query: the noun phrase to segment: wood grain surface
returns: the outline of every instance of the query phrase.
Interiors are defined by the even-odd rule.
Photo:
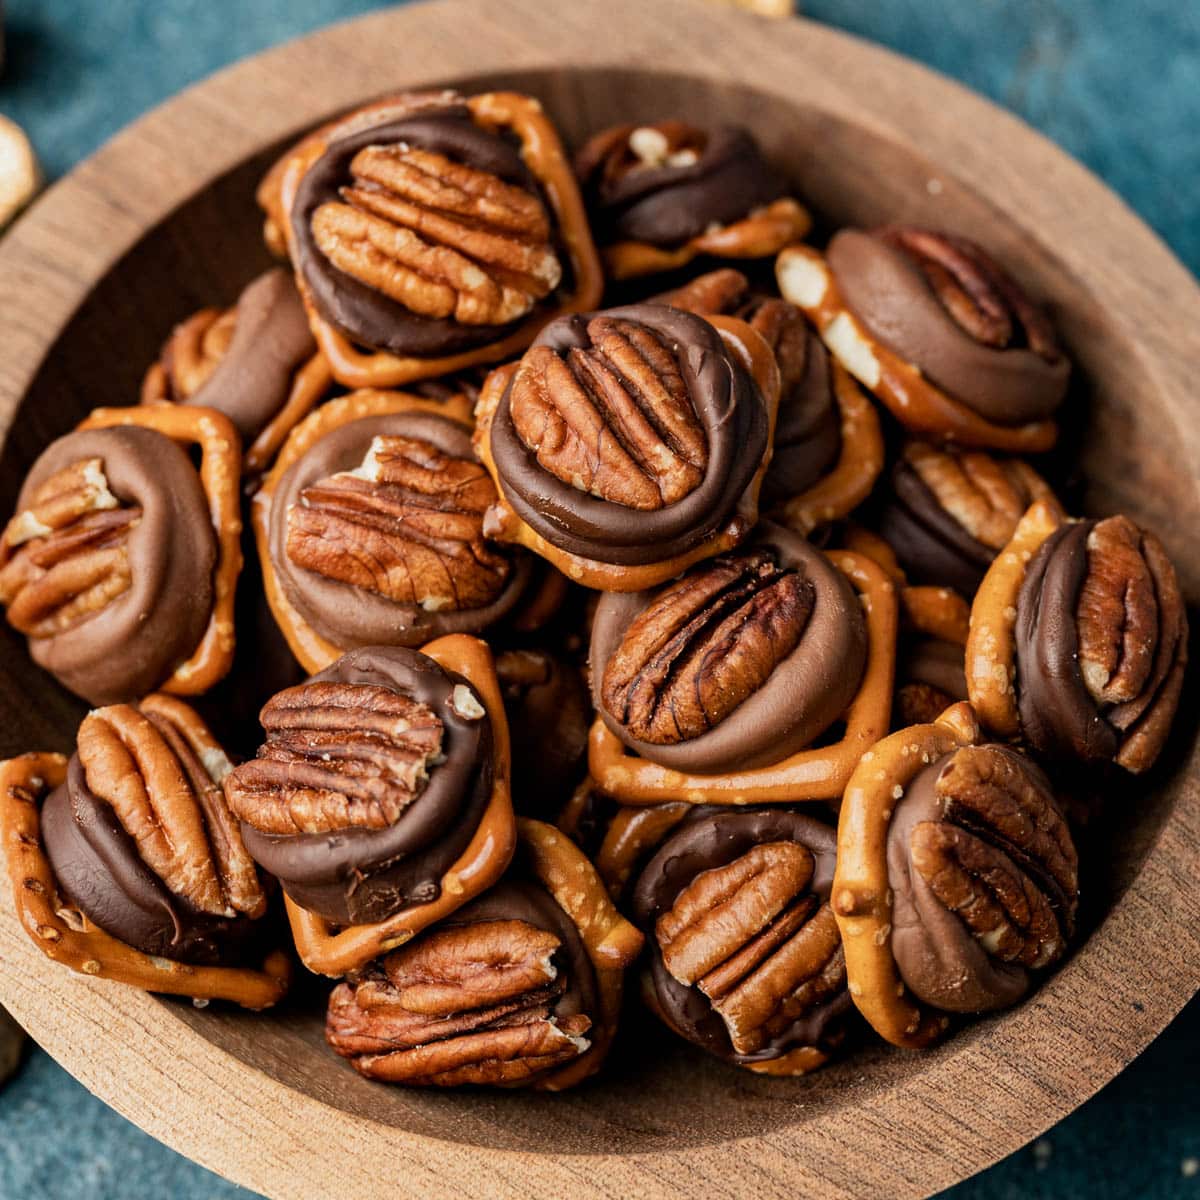
[[[1200,356],[1200,290],[1151,232],[1088,173],[1015,119],[947,81],[886,52],[802,21],[775,23],[677,0],[609,0],[605,5],[450,0],[367,17],[267,53],[191,89],[127,130],[42,198],[0,246],[0,310],[7,352],[0,359],[0,507],[10,508],[22,475],[39,450],[94,406],[134,400],[138,378],[171,324],[201,304],[228,301],[265,261],[251,196],[259,172],[280,144],[320,118],[393,88],[446,83],[517,86],[538,94],[572,140],[607,122],[685,113],[697,121],[724,119],[749,124],[827,221],[923,220],[980,238],[1052,306],[1085,378],[1067,426],[1067,453],[1079,452],[1089,481],[1081,499],[1099,512],[1123,508],[1160,531],[1176,558],[1190,600],[1200,595],[1200,443],[1192,372]],[[565,1096],[414,1093],[372,1085],[355,1076],[321,1044],[319,984],[267,1017],[195,1009],[54,970],[18,929],[7,897],[0,898],[0,999],[71,1072],[139,1126],[224,1175],[272,1196],[828,1196],[921,1196],[974,1172],[1037,1134],[1102,1086],[1164,1027],[1200,984],[1200,899],[1193,885],[1200,829],[1195,686],[1184,696],[1184,718],[1155,777],[1118,798],[1116,819],[1097,833],[1088,898],[1089,940],[1031,1000],[1009,1014],[978,1023],[926,1055],[869,1049],[804,1081],[758,1079],[699,1057],[636,1018],[604,1079]],[[0,636],[0,752],[68,748],[81,707],[30,666],[18,638]]]

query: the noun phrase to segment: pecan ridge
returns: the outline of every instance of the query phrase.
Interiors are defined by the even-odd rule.
[[[9,623],[23,634],[37,638],[52,636],[74,627],[126,592],[133,582],[126,543],[142,514],[139,506],[123,505],[110,490],[99,458],[76,462],[46,479],[33,495],[30,507],[15,515],[5,528],[0,549],[0,602],[7,606]]]
[[[544,204],[536,194],[475,168],[409,144],[365,146],[350,162],[352,182],[341,190],[341,199],[320,205],[311,216],[311,228],[316,245],[336,268],[376,289],[418,315],[470,325],[503,325],[523,317],[559,284],[563,270],[550,240],[552,227]]]
[[[510,409],[514,427],[524,444],[536,453],[539,464],[562,481],[605,500],[643,511],[656,510],[685,498],[701,483],[708,463],[708,443],[672,347],[657,332],[637,322],[600,315],[587,321],[588,348],[572,347],[561,355],[549,346],[535,346],[525,355],[511,385]]]
[[[267,739],[256,758],[240,765],[225,778],[225,789],[231,809],[260,832],[280,834],[315,833],[351,828],[383,829],[391,826],[424,789],[431,769],[441,760],[444,724],[428,706],[391,689],[375,685],[316,680],[280,692],[265,705],[260,718]]]
[[[504,588],[511,572],[511,562],[483,540],[482,516],[497,496],[491,479],[479,463],[449,455],[422,439],[396,435],[376,436],[360,467],[319,481],[304,489],[287,514],[286,552],[293,563],[331,579],[373,592],[396,603],[418,605],[430,612],[479,608],[492,603]]]
[[[775,667],[797,647],[816,601],[813,583],[796,569],[781,567],[768,549],[716,558],[663,591],[634,619],[604,672],[600,697],[609,713],[639,739],[656,744],[673,744],[693,738],[716,726],[768,680]]]

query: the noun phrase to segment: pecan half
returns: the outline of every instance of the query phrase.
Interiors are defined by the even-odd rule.
[[[510,411],[517,434],[545,469],[565,483],[610,502],[643,511],[657,510],[683,499],[701,483],[708,463],[708,443],[672,345],[660,333],[635,321],[599,315],[587,321],[588,347],[573,346],[560,353],[548,345],[536,345],[525,355],[511,384]]]
[[[340,191],[341,200],[324,203],[312,213],[311,228],[316,245],[336,268],[384,294],[422,317],[454,320],[463,325],[500,325],[522,318],[560,283],[563,270],[551,241],[551,223],[544,204],[536,194],[488,173],[411,144],[366,145],[351,159],[351,183]]]
[[[505,587],[512,569],[510,560],[492,549],[482,536],[482,515],[496,499],[495,487],[484,468],[472,460],[453,457],[425,440],[402,436],[376,436],[362,464],[356,470],[341,472],[305,488],[287,514],[286,551],[293,564],[336,581],[365,589],[396,603],[418,605],[431,612],[480,608],[492,603]]]
[[[94,710],[82,721],[76,744],[89,789],[109,805],[136,846],[139,856],[170,890],[207,915],[232,917],[239,913],[257,918],[267,904],[253,863],[243,845],[238,825],[223,796],[221,782],[230,765],[222,753],[189,737],[187,724],[197,720],[183,704],[166,697],[149,697],[140,708],[124,704]]]
[[[713,728],[767,681],[775,667],[797,647],[814,607],[815,585],[796,569],[781,567],[769,548],[714,559],[663,590],[632,622],[604,671],[600,695],[608,712],[640,740],[660,745],[687,741]]]
[[[959,749],[940,773],[934,788],[941,805],[941,820],[918,822],[912,829],[910,844],[912,866],[943,905],[957,915],[983,949],[994,959],[1040,969],[1059,959],[1073,933],[1078,891],[1078,861],[1068,824],[1044,777],[1014,752],[994,745]]]
[[[35,638],[48,637],[78,625],[128,590],[132,581],[127,549],[128,535],[141,517],[141,507],[124,505],[111,493],[99,458],[81,460],[49,477],[38,489],[29,508],[15,515],[5,528],[0,553],[0,602],[7,606],[9,623],[20,632]]]
[[[456,1086],[464,1084],[516,1085],[577,1056],[586,1049],[590,1018],[582,1014],[556,1018],[552,1007],[567,985],[553,957],[562,945],[557,935],[519,919],[498,919],[440,928],[374,963],[356,982],[340,984],[331,997],[325,1034],[332,1047],[368,1076],[411,1085]]]
[[[1142,553],[1141,533],[1128,518],[1121,516],[1098,522],[1087,538],[1087,568],[1075,610],[1079,637],[1079,667],[1086,688],[1097,703],[1117,705],[1135,700],[1145,690],[1153,667],[1159,634],[1158,605],[1150,566]]]
[[[657,920],[656,933],[664,964],[675,980],[703,991],[725,1024],[735,1054],[753,1055],[809,1010],[836,997],[846,986],[844,958],[837,926],[830,908],[809,890],[815,861],[807,848],[795,842],[768,842],[756,846],[726,866],[704,871],[680,892],[671,908]]]
[[[882,231],[883,238],[905,252],[921,270],[938,300],[960,328],[981,344],[998,349],[1027,347],[1050,362],[1062,356],[1053,326],[1043,312],[1029,299],[1021,287],[979,246],[968,239],[929,230],[906,227],[892,227]]]
[[[919,441],[909,441],[902,450],[902,458],[914,471],[942,508],[975,540],[994,550],[1001,550],[1011,538],[1021,517],[1032,502],[1054,495],[1049,486],[1034,469],[1022,460],[998,458],[983,452],[971,452],[939,447]]]
[[[392,825],[424,789],[431,770],[442,754],[444,725],[429,707],[387,687],[317,680],[280,692],[264,706],[260,719],[267,739],[255,758],[239,766],[225,778],[226,797],[237,816],[261,832],[277,834],[318,833],[352,828],[383,829]]]

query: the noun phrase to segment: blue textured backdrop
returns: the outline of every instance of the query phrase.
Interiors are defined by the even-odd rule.
[[[887,45],[948,73],[1022,115],[1098,172],[1156,228],[1194,272],[1200,272],[1200,2],[1196,0],[805,0],[806,14]],[[0,110],[26,127],[51,178],[62,174],[122,126],[178,89],[237,58],[332,21],[383,6],[378,0],[8,0],[8,60],[0,85]],[[945,1194],[947,1200],[1075,1199],[1170,1200],[1200,1197],[1200,1000],[1116,1082],[1056,1129],[979,1177]],[[218,1200],[249,1196],[147,1138],[96,1100],[38,1051],[0,1098],[0,1200],[150,1200]]]

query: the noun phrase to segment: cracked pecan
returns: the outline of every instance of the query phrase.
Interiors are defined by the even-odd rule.
[[[957,916],[970,935],[991,959],[1032,969],[1044,968],[1060,958],[1073,934],[1078,892],[1078,859],[1066,819],[1042,774],[1014,752],[996,745],[959,748],[940,769],[934,787],[937,804],[936,817],[917,821],[911,828],[909,847],[912,868],[940,904]]]
[[[798,645],[816,601],[814,584],[799,571],[780,566],[774,554],[767,548],[718,558],[667,588],[633,620],[604,671],[600,696],[607,711],[637,739],[654,744],[673,744],[695,738],[717,725],[769,679],[774,669]]]
[[[260,832],[276,834],[317,833],[353,828],[384,829],[393,824],[425,788],[431,770],[442,758],[444,725],[432,708],[389,687],[316,679],[277,694],[263,708],[260,719],[267,739],[255,758],[239,766],[225,780],[226,795],[233,812]]]
[[[672,345],[661,333],[639,322],[598,314],[587,321],[588,344],[559,349],[536,344],[524,357],[510,387],[510,414],[518,435],[544,468],[563,482],[605,500],[641,511],[652,511],[680,501],[698,487],[708,466],[708,443]]]
[[[311,215],[314,243],[336,268],[426,318],[454,320],[463,325],[501,325],[523,317],[561,282],[562,268],[551,242],[551,220],[539,196],[478,168],[404,142],[362,147],[350,162],[350,183],[340,189],[340,200],[323,203]]]
[[[293,564],[333,580],[362,588],[397,603],[418,605],[430,612],[483,608],[497,599],[508,581],[513,564],[483,540],[482,515],[497,496],[491,479],[477,462],[453,456],[419,438],[390,435],[376,437],[359,468],[340,472],[305,487],[287,513],[286,551]]]
[[[141,508],[122,504],[110,490],[99,458],[89,458],[75,463],[49,477],[32,496],[30,507],[16,514],[5,528],[0,554],[0,600],[7,608],[8,621],[19,631],[33,638],[49,637],[78,625],[128,590],[132,580],[127,548],[128,535],[141,517]]]
[[[223,796],[221,782],[230,765],[187,706],[166,696],[150,696],[137,707],[125,703],[91,711],[83,721],[77,734],[77,750],[90,792],[110,806],[144,862],[170,890],[200,912],[215,917],[260,916],[267,904],[254,864],[242,843],[239,827]]]
[[[927,443],[914,441],[906,444],[902,453],[903,461],[910,466],[937,502],[972,538],[995,551],[1003,548],[1011,538],[1022,515],[1034,500],[1053,496],[1050,487],[1030,465],[1019,459],[1000,458],[984,453],[936,447]]]
[[[328,1006],[326,1037],[332,1047],[368,1077],[415,1086],[522,1085],[584,1053],[592,1018],[564,1002],[570,989],[569,957],[559,934],[529,920],[501,915],[512,893],[503,886],[472,919],[433,930],[412,943],[390,953],[335,990]]]
[[[883,238],[906,253],[918,266],[942,306],[960,328],[982,345],[996,349],[1027,347],[1050,362],[1062,355],[1054,328],[1044,313],[1028,298],[1021,287],[976,243],[950,234],[908,227],[893,227],[882,231]]]

